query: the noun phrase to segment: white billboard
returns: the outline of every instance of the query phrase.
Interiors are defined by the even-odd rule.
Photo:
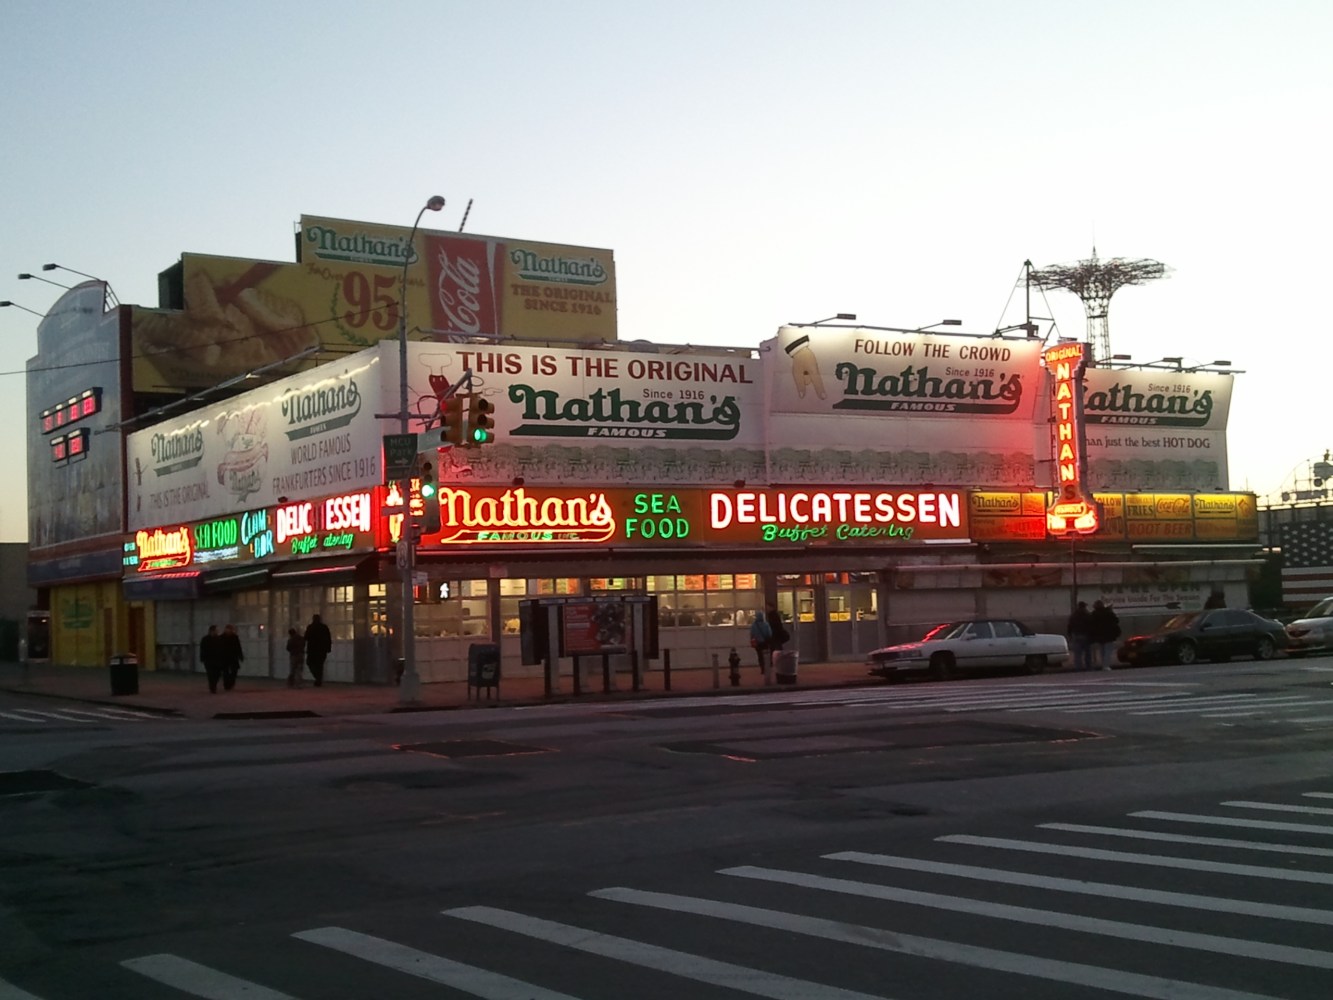
[[[382,421],[374,415],[383,410],[382,358],[373,350],[265,386],[222,403],[213,404],[128,435],[126,448],[129,485],[127,519],[129,530],[204,519],[277,504],[284,498],[294,500],[371,487],[381,482]]]

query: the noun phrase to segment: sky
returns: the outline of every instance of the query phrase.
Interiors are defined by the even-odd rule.
[[[1333,5],[1324,0],[1121,0],[1113,5],[1048,1],[767,0],[388,2],[7,0],[0,8],[0,298],[45,313],[62,289],[15,276],[51,261],[108,280],[121,302],[157,305],[157,275],[187,252],[290,261],[302,213],[408,226],[429,195],[447,197],[437,228],[457,228],[470,199],[467,232],[613,249],[621,339],[755,347],[782,326],[852,311],[864,325],[914,328],[955,317],[976,334],[1023,321],[1023,260],[1040,267],[1090,257],[1154,258],[1171,268],[1166,279],[1117,292],[1110,309],[1111,349],[1140,361],[1180,355],[1188,366],[1227,358],[1238,371],[1228,432],[1231,488],[1269,494],[1290,486],[1333,444],[1327,405],[1329,358],[1324,286],[1329,268]],[[35,353],[37,316],[0,308],[0,452],[8,487],[0,496],[0,541],[26,540],[24,361]],[[1033,314],[1054,320],[1054,336],[1084,336],[1084,309],[1071,292],[1034,295]]]

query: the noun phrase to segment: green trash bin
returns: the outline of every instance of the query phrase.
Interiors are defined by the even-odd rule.
[[[111,657],[109,665],[111,689],[112,696],[136,695],[139,693],[137,656],[129,654],[118,654]]]

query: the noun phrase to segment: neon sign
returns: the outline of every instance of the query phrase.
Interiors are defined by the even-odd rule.
[[[141,530],[135,534],[134,543],[137,553],[137,570],[141,572],[148,571],[181,568],[193,562],[194,550],[190,529],[184,525],[165,529]]]
[[[292,554],[309,554],[317,551],[334,549],[347,550],[360,547],[373,547],[374,513],[373,497],[371,491],[360,491],[355,493],[343,494],[316,501],[303,501],[286,504],[275,509],[274,518],[277,546],[286,546]]]
[[[1100,517],[1096,504],[1087,493],[1084,485],[1086,462],[1083,416],[1083,378],[1087,360],[1087,345],[1082,343],[1063,343],[1047,349],[1042,355],[1053,379],[1054,443],[1057,493],[1047,512],[1047,531],[1052,535],[1068,536],[1094,534],[1100,528]]]

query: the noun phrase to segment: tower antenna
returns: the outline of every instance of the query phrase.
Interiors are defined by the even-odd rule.
[[[1110,301],[1115,292],[1126,285],[1136,285],[1163,278],[1168,272],[1166,265],[1152,259],[1136,259],[1112,258],[1104,261],[1099,259],[1094,245],[1091,258],[1070,264],[1053,265],[1030,272],[1030,280],[1043,289],[1060,288],[1074,292],[1083,302],[1087,319],[1087,339],[1092,346],[1094,361],[1108,361],[1112,354],[1109,336],[1108,314]]]

